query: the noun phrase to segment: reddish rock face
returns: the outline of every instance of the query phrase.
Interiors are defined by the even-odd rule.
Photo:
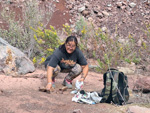
[[[70,24],[69,18],[70,20],[71,16],[69,13],[69,11],[66,7],[66,5],[65,0],[59,0],[59,2],[54,4],[56,5],[56,7],[55,12],[54,12],[50,21],[48,25],[47,26],[49,29],[49,25],[55,26],[57,28],[61,28],[64,26],[62,25],[66,23]]]
[[[47,28],[49,28],[50,25],[54,26],[56,29],[61,28],[64,26],[62,25],[66,23],[70,24],[69,18],[70,20],[71,16],[69,13],[69,9],[66,8],[66,5],[65,0],[61,0],[57,2],[53,2],[54,11],[52,16],[46,27]],[[23,18],[22,15],[22,11],[23,7],[22,2],[23,4],[24,0],[17,0],[19,1],[14,1],[9,3],[9,2],[7,3],[6,1],[0,2],[0,12],[2,11],[3,7],[7,10],[9,11],[10,10],[15,12],[16,14],[16,20],[22,19]],[[6,22],[5,21],[4,19],[3,21],[0,15],[0,28],[8,29],[8,26]],[[46,8],[46,4],[47,2],[51,2],[52,1],[45,0],[41,0],[41,1],[39,0],[39,5],[39,6],[44,4]]]
[[[141,91],[145,93],[146,93],[150,92],[150,77],[148,76],[144,76],[146,77],[139,78],[136,82],[135,86],[135,90]]]

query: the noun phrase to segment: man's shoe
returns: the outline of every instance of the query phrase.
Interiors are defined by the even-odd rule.
[[[70,82],[66,80],[64,80],[62,85],[69,87],[68,88],[68,89],[72,89],[72,82]]]
[[[55,82],[52,82],[52,87],[55,88]]]

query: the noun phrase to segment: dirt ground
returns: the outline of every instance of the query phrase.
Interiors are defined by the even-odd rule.
[[[24,76],[20,77],[4,76],[6,75],[0,74],[0,113],[103,113],[126,113],[128,109],[129,106],[138,105],[143,106],[144,103],[144,105],[148,105],[148,98],[150,98],[146,93],[146,97],[145,98],[145,94],[141,95],[137,93],[132,93],[132,89],[134,85],[135,80],[137,79],[137,75],[129,75],[128,77],[129,81],[129,85],[130,97],[129,104],[122,106],[117,107],[114,105],[103,103],[101,103],[93,105],[83,104],[72,102],[72,97],[75,95],[70,93],[74,88],[75,81],[79,78],[79,77],[74,80],[73,83],[73,89],[68,89],[62,93],[58,90],[63,87],[61,86],[62,82],[66,74],[61,73],[57,76],[56,81],[56,87],[54,91],[50,94],[43,92],[39,92],[39,87],[45,86],[47,82],[46,80],[48,80],[43,76],[47,76],[45,70],[41,70],[37,69],[34,73],[28,74]],[[101,74],[90,71],[84,83],[83,89],[87,92],[94,91],[100,92],[103,87],[103,75]]]

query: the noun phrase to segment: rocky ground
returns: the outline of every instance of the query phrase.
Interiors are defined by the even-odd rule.
[[[43,77],[47,75],[46,74],[45,70],[37,69],[34,73],[28,74],[21,77],[17,77],[7,76],[2,73],[0,75],[0,112],[3,113],[61,113],[59,112],[66,113],[111,113],[150,113],[150,94],[145,94],[140,92],[138,93],[132,91],[137,79],[145,75],[138,75],[136,74],[128,75],[129,83],[130,99],[128,104],[123,106],[117,106],[109,104],[101,103],[93,105],[81,104],[70,101],[74,95],[70,94],[71,90],[68,90],[62,93],[58,90],[62,87],[61,84],[65,75],[66,74],[61,74],[57,77],[56,82],[56,87],[55,91],[50,94],[45,93],[38,91],[39,87],[46,86],[46,78]],[[88,20],[98,27],[102,27],[105,31],[106,28],[113,38],[115,35],[115,29],[117,25],[117,30],[121,38],[126,38],[130,33],[134,36],[138,36],[137,41],[142,40],[146,41],[145,35],[142,31],[145,27],[145,23],[149,23],[150,17],[150,0],[85,0],[55,0],[55,11],[48,25],[53,25],[58,28],[62,28],[62,24],[68,23],[73,26],[79,18],[79,14],[84,16]],[[103,81],[102,74],[97,73],[90,71],[85,81],[83,88],[86,91],[96,91],[100,92],[103,87]],[[14,5],[19,2],[23,2],[25,0],[10,0],[11,4],[9,5]],[[2,21],[0,19],[0,25],[4,25]],[[73,84],[74,86],[75,81],[74,79]],[[5,2],[4,0],[0,0],[0,1]],[[0,8],[1,10],[1,3]],[[43,0],[41,1],[47,1]]]
[[[145,40],[146,36],[143,32],[146,26],[145,25],[150,23],[150,1],[148,0],[86,0],[88,1],[80,0],[66,0],[67,4],[66,5],[69,10],[69,14],[70,13],[72,17],[71,22],[73,23],[79,19],[79,15],[81,15],[85,17],[85,19],[94,24],[94,26],[100,27],[101,28],[108,31],[107,32],[113,37],[111,38],[115,37],[117,31],[119,35],[119,37],[124,39],[128,37],[130,35],[129,34],[136,38],[141,38]]]

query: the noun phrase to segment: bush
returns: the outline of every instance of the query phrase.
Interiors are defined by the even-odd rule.
[[[137,64],[141,62],[144,54],[147,54],[148,51],[147,46],[148,46],[146,43],[142,42],[142,45],[140,49],[137,49],[136,39],[130,35],[129,35],[128,39],[123,39],[123,41],[120,41],[120,37],[116,35],[115,37],[111,38],[110,34],[107,32],[107,28],[104,32],[101,28],[96,29],[93,24],[83,24],[83,23],[87,23],[85,19],[84,22],[83,22],[83,18],[82,21],[80,19],[77,23],[77,28],[80,28],[81,31],[80,32],[78,31],[80,35],[77,36],[81,37],[80,39],[80,46],[82,50],[86,55],[87,58],[93,58],[97,60],[98,64],[97,71],[105,72],[108,68],[108,66],[113,67],[117,67],[122,62],[126,62],[130,63],[133,62]],[[138,54],[141,52],[143,54]],[[115,34],[117,34],[117,29],[116,32]],[[82,26],[79,26],[80,25]],[[83,26],[84,25],[86,26]]]
[[[42,30],[39,26],[37,29],[31,27],[31,29],[35,32],[34,37],[34,38],[36,41],[38,45],[37,46],[38,49],[40,54],[34,56],[33,61],[35,63],[37,63],[42,64],[48,56],[52,54],[54,50],[60,46],[62,44],[58,36],[57,32],[53,26],[50,26],[50,29],[46,29]],[[43,26],[42,23],[41,26]]]
[[[2,37],[10,43],[11,45],[16,47],[20,49],[25,53],[27,54],[29,58],[33,56],[34,53],[36,53],[36,48],[35,41],[33,37],[34,33],[33,30],[30,29],[30,27],[34,27],[33,28],[37,27],[39,22],[46,21],[44,26],[42,27],[45,27],[49,21],[50,18],[52,14],[53,10],[52,4],[51,2],[47,2],[47,4],[41,4],[39,8],[38,0],[26,0],[28,1],[24,1],[23,4],[21,12],[21,15],[19,19],[17,21],[16,16],[17,15],[19,14],[15,14],[15,12],[9,9],[7,11],[5,7],[9,8],[9,6],[4,6],[3,9],[4,9],[1,14],[2,19],[6,21],[6,22],[9,26],[9,28],[7,29],[0,29],[0,36]],[[46,13],[44,13],[45,11],[46,9]]]

